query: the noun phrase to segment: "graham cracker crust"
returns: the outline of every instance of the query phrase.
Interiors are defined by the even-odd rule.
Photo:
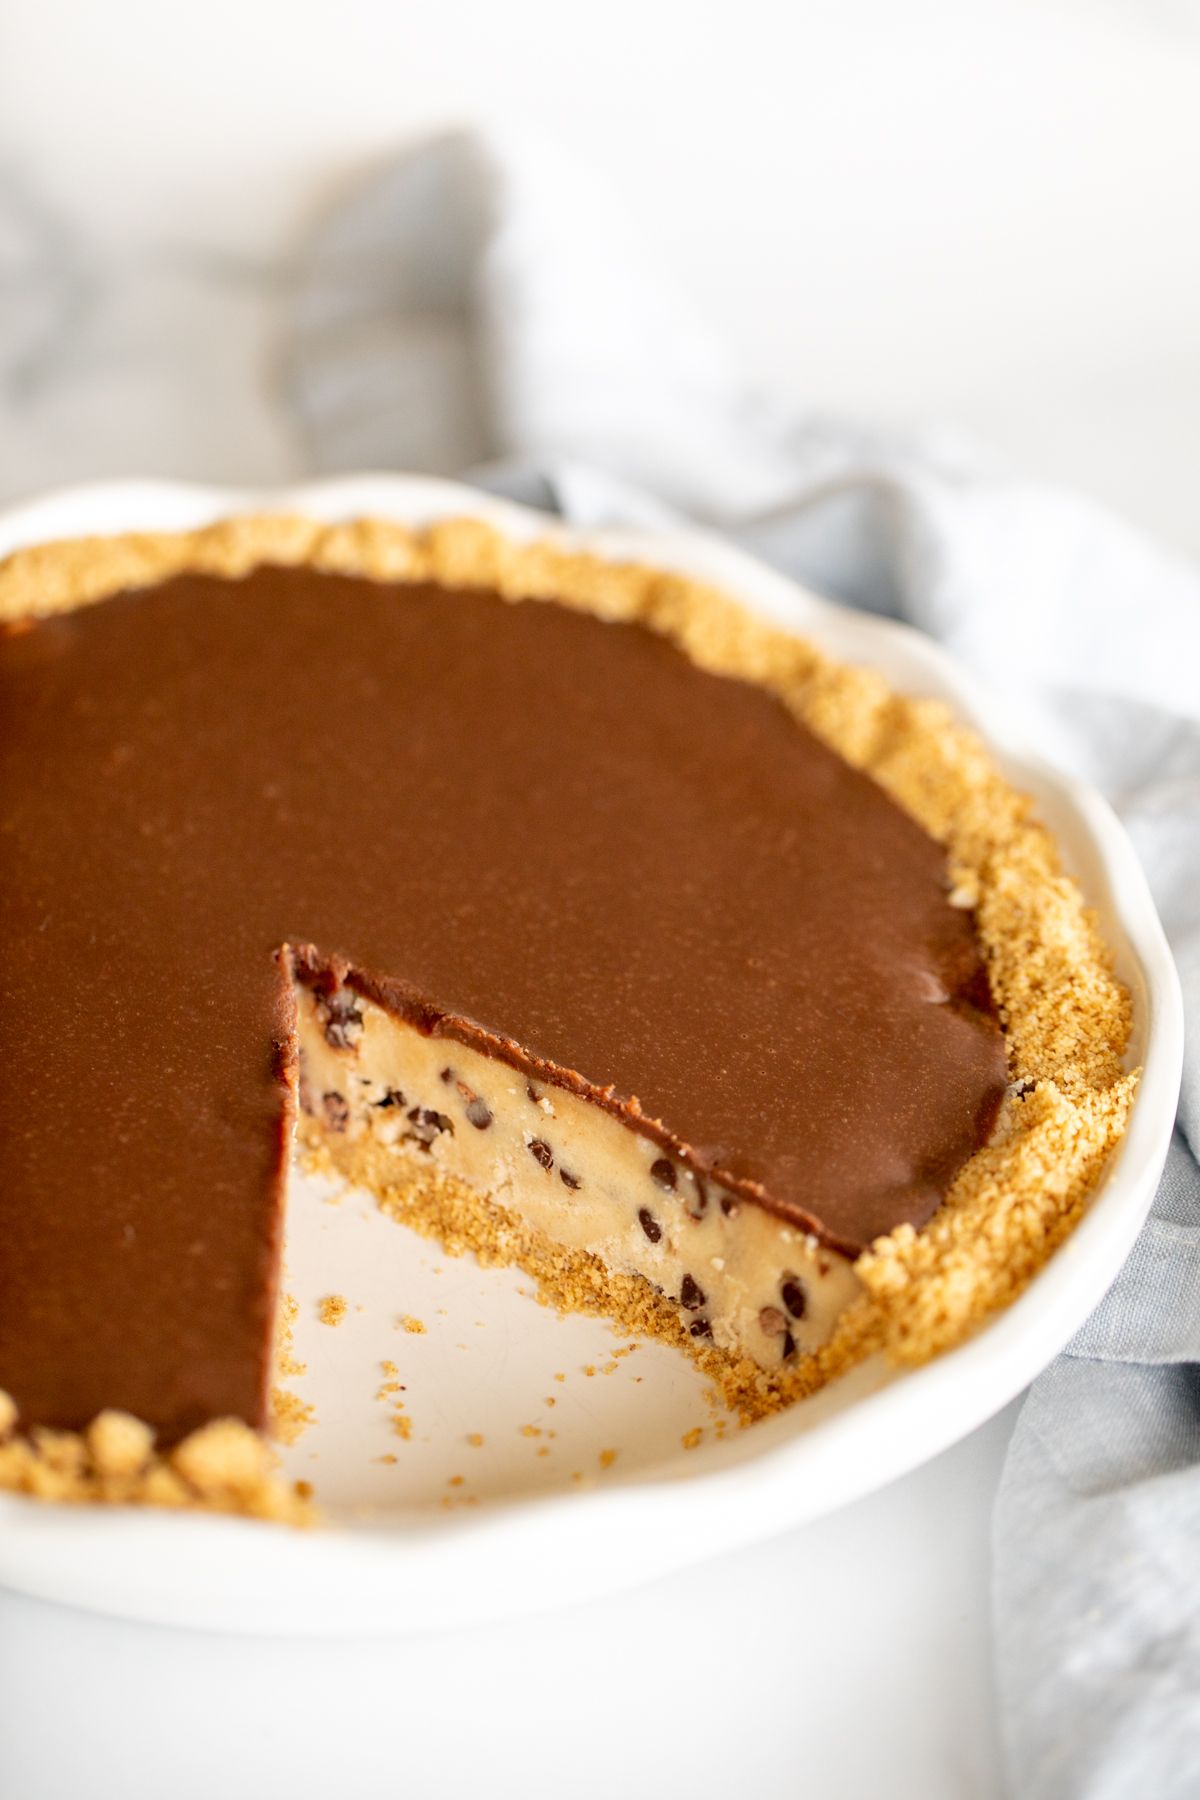
[[[313,1524],[318,1517],[303,1483],[288,1483],[274,1473],[275,1455],[267,1443],[240,1420],[211,1421],[168,1451],[157,1451],[151,1428],[129,1414],[113,1410],[103,1412],[81,1433],[36,1427],[27,1435],[15,1434],[16,1408],[10,1397],[0,1391],[0,1488],[51,1501],[119,1505],[150,1505],[231,1514],[296,1526]]]
[[[1097,925],[1028,798],[1007,784],[981,741],[940,702],[896,695],[876,672],[835,662],[806,641],[764,622],[718,591],[687,576],[602,559],[545,541],[517,544],[475,519],[450,520],[420,530],[372,518],[329,525],[294,516],[233,518],[193,532],[77,539],[18,551],[0,565],[0,621],[34,620],[188,572],[236,578],[269,561],[385,580],[492,589],[513,602],[552,600],[604,618],[642,623],[673,641],[700,667],[763,685],[850,764],[869,773],[948,853],[952,903],[973,909],[1007,1045],[1011,1086],[991,1142],[966,1163],[929,1227],[903,1227],[876,1241],[855,1265],[865,1291],[843,1314],[831,1342],[781,1378],[687,1337],[673,1311],[636,1278],[613,1275],[592,1257],[567,1254],[519,1226],[498,1206],[431,1169],[400,1174],[363,1145],[309,1144],[344,1176],[371,1188],[391,1215],[483,1261],[519,1263],[552,1304],[598,1312],[688,1351],[744,1420],[755,1419],[808,1393],[876,1349],[898,1364],[919,1364],[965,1340],[987,1317],[1016,1298],[1078,1222],[1124,1129],[1139,1076],[1124,1066],[1132,1013]],[[63,1498],[157,1499],[165,1480],[113,1483],[84,1435],[68,1449],[36,1435],[0,1446],[0,1487],[66,1487]],[[160,1466],[178,1480],[180,1447]],[[221,1504],[239,1499],[227,1481]]]

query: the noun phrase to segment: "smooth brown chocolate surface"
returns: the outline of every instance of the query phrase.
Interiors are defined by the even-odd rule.
[[[270,568],[237,583],[191,576],[0,635],[0,1376],[29,1421],[78,1426],[103,1406],[123,1406],[176,1435],[217,1414],[262,1420],[279,1241],[292,1001],[290,945],[303,973],[329,969],[428,1028],[488,1045],[544,1077],[611,1088],[606,1104],[749,1195],[851,1251],[904,1220],[921,1224],[992,1125],[1007,1073],[971,918],[947,904],[944,853],[866,777],[850,769],[759,688],[702,672],[652,632],[548,605]]]

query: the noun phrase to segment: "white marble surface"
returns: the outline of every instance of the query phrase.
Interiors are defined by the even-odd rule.
[[[0,499],[91,474],[157,473],[256,481],[299,473],[300,452],[272,396],[271,333],[297,231],[352,167],[425,126],[472,115],[529,117],[604,168],[656,236],[664,263],[694,290],[762,375],[821,407],[907,421],[955,420],[1030,469],[1087,486],[1184,549],[1200,554],[1200,233],[1200,9],[1195,0],[918,0],[777,4],[612,0],[601,12],[533,0],[448,0],[421,10],[357,0],[217,0],[189,11],[146,0],[7,0],[0,18]],[[1011,1412],[907,1480],[803,1532],[613,1602],[436,1640],[322,1644],[239,1641],[122,1625],[0,1594],[0,1793],[8,1800],[274,1794],[430,1795],[648,1795],[668,1788],[955,1800],[1001,1793],[987,1654],[988,1517]]]
[[[209,0],[203,8],[163,7],[155,0],[4,0],[0,31],[0,494],[81,473],[158,472],[245,477],[292,473],[295,449],[268,409],[270,312],[297,232],[355,167],[429,126],[470,117],[527,119],[606,172],[656,239],[663,264],[693,291],[761,375],[815,406],[894,420],[946,419],[979,433],[1029,470],[1088,486],[1182,547],[1200,552],[1194,481],[1200,462],[1200,103],[1200,0],[837,0],[715,0],[700,13],[686,0],[610,0],[600,12],[536,0],[447,0],[419,9],[370,0]]]

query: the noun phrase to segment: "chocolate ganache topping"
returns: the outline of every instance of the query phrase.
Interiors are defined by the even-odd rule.
[[[266,566],[240,581],[190,575],[0,634],[0,1082],[0,1381],[31,1421],[76,1427],[105,1406],[123,1406],[175,1436],[216,1415],[263,1421],[292,1106],[294,981],[337,977],[428,1030],[474,1043],[545,1079],[581,1089],[692,1164],[847,1253],[903,1222],[923,1223],[992,1127],[1006,1079],[1004,1046],[970,915],[948,904],[945,854],[873,781],[838,758],[764,689],[701,670],[661,635],[550,604]]]

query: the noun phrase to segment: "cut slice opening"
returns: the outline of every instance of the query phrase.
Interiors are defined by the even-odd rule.
[[[312,957],[298,959],[297,1006],[299,1139],[306,1157],[372,1193],[390,1216],[457,1253],[472,1252],[481,1263],[517,1265],[537,1281],[542,1298],[561,1310],[600,1313],[625,1331],[660,1339],[689,1353],[743,1417],[758,1417],[815,1386],[822,1375],[813,1359],[830,1341],[841,1313],[861,1290],[850,1258],[694,1168],[580,1093],[528,1074],[451,1036],[423,1030],[335,978],[315,972]]]

